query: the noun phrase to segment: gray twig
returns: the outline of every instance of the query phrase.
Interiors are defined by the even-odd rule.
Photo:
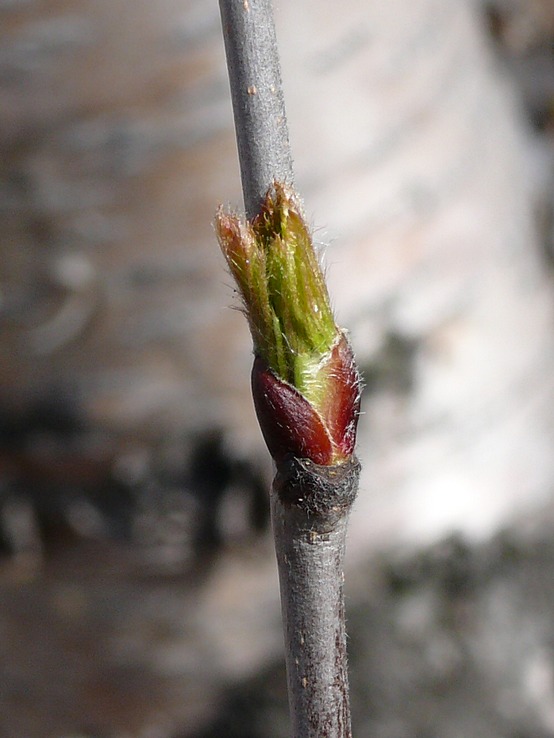
[[[360,466],[355,458],[336,466],[319,466],[308,460],[287,457],[278,466],[271,495],[272,517],[280,581],[289,695],[293,738],[351,738],[343,586],[343,561],[348,515],[357,491]],[[250,219],[257,215],[269,189],[275,181],[292,184],[293,172],[281,83],[271,0],[220,0],[220,6],[232,97],[246,215]]]
[[[275,180],[292,185],[293,171],[272,8],[272,0],[219,0],[231,90],[246,215],[250,218],[256,215],[269,188]]]
[[[320,467],[305,460],[292,459],[277,472],[271,496],[272,518],[279,572],[286,655],[288,688],[293,738],[351,738],[351,732],[343,586],[343,563],[348,516],[357,493],[360,465],[354,457],[349,463],[334,467]]]

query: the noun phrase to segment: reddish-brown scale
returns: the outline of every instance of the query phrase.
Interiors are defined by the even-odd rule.
[[[329,465],[333,463],[333,446],[328,433],[320,417],[308,402],[295,388],[277,378],[260,357],[256,357],[252,368],[252,390],[255,408],[264,439],[272,456],[277,464],[289,454],[301,459],[309,459],[318,465]]]
[[[355,445],[357,425],[360,407],[360,379],[351,345],[343,334],[340,339],[335,345],[324,370],[326,379],[321,379],[327,383],[328,389],[319,408],[320,412],[336,450],[335,454],[344,456],[344,460],[353,454]]]

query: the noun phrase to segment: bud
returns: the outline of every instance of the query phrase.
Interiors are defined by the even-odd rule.
[[[269,450],[278,465],[288,455],[326,466],[344,463],[353,456],[360,399],[360,378],[347,336],[335,323],[323,274],[301,209],[292,190],[276,182],[267,195],[259,214],[249,222],[219,210],[215,221],[218,239],[241,296],[253,339],[255,359],[252,372],[252,391],[258,419]]]

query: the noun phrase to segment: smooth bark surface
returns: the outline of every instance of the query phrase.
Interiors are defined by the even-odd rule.
[[[220,6],[231,90],[243,189],[247,217],[252,217],[258,213],[262,201],[274,179],[291,184],[293,173],[280,70],[271,0],[220,0]]]
[[[343,564],[349,511],[357,493],[359,465],[355,459],[342,467],[319,467],[304,461],[294,460],[286,471],[277,473],[271,496],[272,520],[279,573],[286,656],[288,688],[293,738],[350,738],[351,732],[343,587]],[[314,507],[314,487],[318,489],[317,502]]]

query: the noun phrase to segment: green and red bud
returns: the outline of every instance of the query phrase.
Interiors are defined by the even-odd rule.
[[[286,186],[276,183],[264,201],[260,214],[250,222],[219,210],[216,221],[218,239],[241,295],[253,338],[255,358],[252,373],[252,388],[255,407],[265,441],[277,465],[288,456],[309,460],[318,465],[329,466],[345,463],[353,456],[360,399],[360,379],[351,347],[345,333],[335,323],[323,274],[309,232],[294,193]]]
[[[309,459],[319,465],[331,465],[342,463],[353,455],[360,397],[359,378],[351,348],[345,336],[341,335],[329,355],[322,363],[320,371],[320,383],[326,389],[319,407],[314,406],[309,400],[291,385],[277,377],[259,356],[255,358],[252,373],[252,389],[256,412],[265,441],[272,456],[278,462],[288,455]]]

